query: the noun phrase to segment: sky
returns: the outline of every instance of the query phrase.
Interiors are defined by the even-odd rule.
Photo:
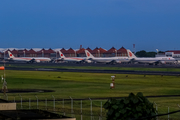
[[[68,48],[78,49],[81,44],[83,48],[89,47],[93,49],[97,47],[101,47],[108,50],[112,47],[118,49],[123,46],[127,49],[134,50],[133,45],[135,43],[135,51],[145,50],[148,51],[156,51],[157,48],[159,51],[174,50],[180,50],[180,0],[0,0],[0,48],[53,48],[51,49],[60,48],[70,49]]]

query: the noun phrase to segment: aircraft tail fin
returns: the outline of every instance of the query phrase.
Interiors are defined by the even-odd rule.
[[[127,48],[128,57],[131,58],[136,58],[136,56],[128,49]]]
[[[87,50],[85,50],[86,56],[88,58],[94,58],[94,56]]]
[[[59,50],[60,59],[61,58],[65,58],[64,54]]]
[[[8,54],[10,58],[14,58],[14,55],[9,51],[8,50]]]

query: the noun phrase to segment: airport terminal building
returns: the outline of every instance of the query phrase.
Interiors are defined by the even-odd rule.
[[[73,48],[65,49],[66,48],[58,49],[50,49],[52,48],[46,49],[42,48],[42,49],[24,49],[16,49],[12,48],[6,49],[1,49],[0,54],[0,58],[3,59],[8,57],[8,52],[6,51],[10,51],[15,57],[41,57],[56,58],[60,57],[58,52],[60,49],[62,53],[67,57],[86,57],[85,52],[85,50],[87,50],[95,57],[107,57],[124,56],[128,56],[127,51],[124,47],[117,49],[113,47],[111,49],[107,50],[100,47],[100,48],[97,47],[94,49],[89,48],[89,47],[85,49],[84,47],[83,49],[81,45],[79,49],[71,49]]]

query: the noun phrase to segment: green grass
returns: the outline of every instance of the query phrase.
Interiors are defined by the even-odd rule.
[[[116,74],[115,85],[115,89],[110,89],[111,77],[111,76],[115,74],[95,73],[89,73],[67,72],[59,72],[37,71],[15,71],[7,70],[6,73],[6,79],[8,83],[8,88],[11,89],[42,89],[55,90],[55,92],[51,93],[36,93],[38,96],[42,96],[52,94],[56,96],[56,97],[65,98],[69,98],[67,97],[71,96],[74,98],[87,98],[92,97],[90,98],[103,97],[122,97],[126,96],[131,92],[135,93],[140,92],[144,92],[142,93],[146,96],[153,95],[179,95],[180,93],[180,86],[179,88],[180,81],[180,77],[176,76],[163,76],[163,77],[159,75],[146,75],[144,78],[144,75],[137,75],[129,74],[131,75],[120,74]],[[23,93],[23,96],[33,95],[34,93]],[[1,74],[3,74],[3,71],[1,71]]]
[[[46,97],[49,100],[53,100],[52,95],[57,99],[69,99],[70,95],[73,99],[78,98],[93,98],[116,97],[127,97],[132,91],[135,95],[138,92],[142,92],[144,96],[163,95],[180,95],[180,77],[176,76],[170,76],[150,75],[146,75],[144,78],[144,75],[138,75],[128,74],[130,75],[122,74],[116,74],[115,85],[115,89],[110,89],[111,76],[115,74],[108,73],[110,74],[104,73],[90,73],[68,72],[59,72],[37,71],[20,71],[6,70],[6,78],[8,85],[8,89],[42,89],[53,90],[56,92],[38,93],[20,93],[23,98],[23,100],[27,100],[31,97],[31,100],[36,100],[35,94],[40,99],[44,101]],[[177,104],[180,104],[179,97],[173,97],[171,98],[149,98],[149,100],[156,103],[159,107],[163,108],[162,112],[167,111],[167,106],[171,106],[171,110],[178,110]],[[14,100],[12,99],[20,100],[19,93],[8,93],[7,92],[9,100]],[[99,111],[100,102],[95,102],[94,100],[93,104],[95,111]],[[90,105],[89,101],[84,102],[83,109],[88,110],[90,109]],[[66,101],[65,107],[70,109],[70,102]],[[62,101],[55,103],[62,108]],[[80,107],[80,101],[73,103]],[[41,106],[44,106],[44,102],[38,104]],[[53,102],[49,102],[51,107],[53,106]],[[0,71],[0,75],[3,75],[3,71]],[[28,103],[22,103],[27,106],[28,106]],[[36,106],[36,101],[32,105]],[[20,103],[18,103],[18,107],[20,107]],[[75,107],[74,109],[80,109]],[[104,104],[105,101],[102,100]],[[3,93],[0,95],[3,96]]]

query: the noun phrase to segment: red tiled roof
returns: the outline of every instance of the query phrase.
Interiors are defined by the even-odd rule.
[[[70,54],[75,54],[75,51],[71,48],[67,50],[67,53]]]
[[[20,54],[25,53],[23,51],[25,50],[18,50],[19,55]]]
[[[55,51],[50,48],[47,50],[46,49],[46,53],[55,53]]]
[[[88,50],[91,54],[92,52],[92,51],[89,47],[85,50]]]
[[[108,50],[106,50],[100,47],[100,49],[99,47],[100,53],[104,53]]]
[[[37,51],[37,54],[43,54],[41,53],[45,51],[44,47],[43,49],[42,49],[39,51]]]
[[[22,50],[26,52],[24,53],[30,52],[26,49]]]
[[[36,54],[38,52],[36,52],[31,48],[30,50],[25,53],[33,54]]]
[[[127,53],[127,50],[123,47],[121,47],[118,51],[117,49],[117,53]]]
[[[39,54],[43,52],[45,54],[55,53],[55,50],[54,52],[51,48],[47,50],[46,51],[43,47],[43,49],[37,52],[38,54],[39,52]]]
[[[18,54],[18,51],[14,49],[14,50],[11,51],[12,54]]]
[[[113,46],[112,48],[105,52],[107,54],[115,53],[116,50]]]
[[[100,54],[98,53],[102,54],[106,52],[106,50],[102,48],[98,48],[96,47],[92,52],[92,54]]]
[[[63,54],[67,52],[68,51],[63,48],[60,50]]]
[[[94,54],[98,54],[98,49],[100,48],[96,47],[94,50],[93,49],[91,53]]]
[[[75,53],[80,54],[85,54],[85,50],[86,49],[82,48],[80,49]]]

